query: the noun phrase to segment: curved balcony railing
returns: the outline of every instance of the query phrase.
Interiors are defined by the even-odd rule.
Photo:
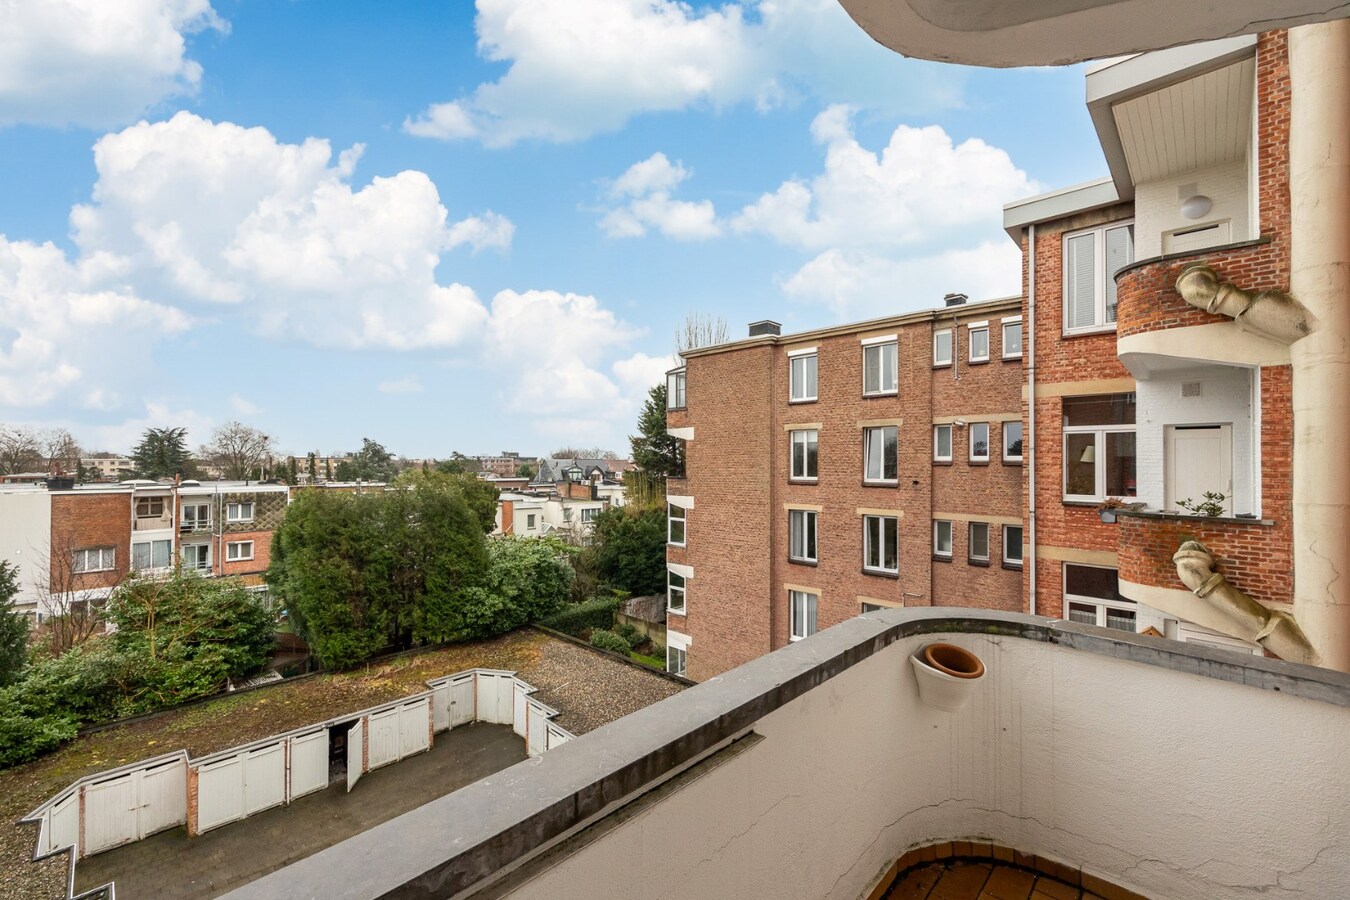
[[[1267,237],[1256,240],[1141,260],[1123,268],[1115,276],[1117,291],[1117,338],[1173,328],[1232,321],[1225,316],[1212,314],[1188,304],[1175,289],[1177,278],[1187,266],[1204,263],[1214,269],[1221,278],[1247,290],[1287,290],[1289,275],[1287,250]]]

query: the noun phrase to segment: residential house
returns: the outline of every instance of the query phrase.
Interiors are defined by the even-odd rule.
[[[573,496],[555,491],[518,491],[504,490],[499,494],[496,524],[493,533],[532,536],[555,534],[562,536],[577,536],[589,530],[597,515],[610,505],[608,501],[592,495],[588,489]]]
[[[1022,311],[1019,297],[971,304],[964,295],[950,294],[942,308],[785,336],[775,322],[755,322],[747,339],[684,352],[684,366],[668,374],[668,430],[685,443],[685,475],[668,480],[668,663],[670,670],[701,681],[856,615],[879,608],[945,605],[1022,611]]]

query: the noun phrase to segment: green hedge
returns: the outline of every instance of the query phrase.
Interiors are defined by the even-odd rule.
[[[541,620],[539,624],[578,638],[585,629],[611,629],[614,622],[614,615],[622,601],[620,598],[607,598],[600,597],[581,603],[567,606],[560,612]]]
[[[629,644],[624,638],[613,632],[601,629],[595,629],[592,633],[590,640],[591,646],[604,650],[625,655],[629,654]]]

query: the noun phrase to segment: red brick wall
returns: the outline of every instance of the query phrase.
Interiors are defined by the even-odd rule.
[[[1291,603],[1292,574],[1289,564],[1289,547],[1280,528],[1262,524],[1223,522],[1180,516],[1164,518],[1120,517],[1120,578],[1139,584],[1184,590],[1171,557],[1183,542],[1193,540],[1201,542],[1216,559],[1215,568],[1235,586],[1264,603]]]
[[[130,566],[131,514],[130,498],[128,493],[54,493],[51,498],[52,508],[50,577],[53,589],[60,589],[72,566],[71,552],[78,549],[111,546],[116,550],[116,567],[114,571],[71,575],[73,591],[113,587],[127,575]]]
[[[232,532],[218,538],[213,557],[213,566],[215,574],[229,576],[265,572],[269,564],[271,543],[273,531],[253,531],[251,532]],[[227,543],[252,540],[254,544],[252,560],[227,562]]]

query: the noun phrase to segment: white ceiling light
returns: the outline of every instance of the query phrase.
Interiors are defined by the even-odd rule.
[[[1184,200],[1181,206],[1181,212],[1184,217],[1191,220],[1199,219],[1209,213],[1212,208],[1212,200],[1205,195],[1195,194]]]

